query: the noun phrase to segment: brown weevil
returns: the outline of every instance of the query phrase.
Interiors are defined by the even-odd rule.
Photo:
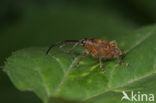
[[[85,51],[78,61],[76,66],[79,64],[82,59],[90,53],[92,54],[92,56],[98,59],[99,59],[100,65],[100,67],[104,73],[104,70],[102,60],[108,60],[117,58],[118,60],[118,62],[119,64],[128,65],[128,63],[124,63],[121,61],[121,57],[126,55],[123,53],[122,52],[117,45],[115,40],[111,41],[102,40],[98,39],[88,38],[84,38],[86,39],[78,40],[66,40],[58,42],[50,46],[46,53],[47,53],[47,55],[51,48],[55,47],[53,46],[57,46],[57,45],[69,42],[72,42],[76,44],[67,52],[71,53],[74,48],[79,44],[85,48]]]

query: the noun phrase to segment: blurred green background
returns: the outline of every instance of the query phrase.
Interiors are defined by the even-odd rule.
[[[125,34],[135,30],[143,26],[155,24],[156,20],[156,5],[155,7],[156,1],[154,0],[79,0],[75,1],[71,0],[1,0],[0,3],[0,66],[0,102],[3,103],[41,103],[40,99],[31,92],[21,92],[14,87],[7,76],[2,70],[6,58],[11,55],[11,52],[24,48],[31,47],[46,47],[56,41],[68,39],[81,39],[87,37],[98,38],[102,37],[106,34],[112,35],[112,39],[119,34]]]

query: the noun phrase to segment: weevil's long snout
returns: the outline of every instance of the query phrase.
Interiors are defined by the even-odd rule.
[[[70,42],[75,43],[73,42],[77,43],[75,42],[80,42],[80,40],[63,40],[65,41],[61,41],[51,45],[46,52],[47,55],[51,49],[56,46],[61,44]]]

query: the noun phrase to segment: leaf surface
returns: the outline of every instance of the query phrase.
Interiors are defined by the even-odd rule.
[[[117,40],[119,47],[124,50],[128,53],[123,60],[124,62],[128,62],[130,66],[120,66],[116,67],[117,61],[118,60],[114,60],[103,62],[106,73],[103,74],[100,69],[98,60],[89,56],[84,59],[76,69],[72,68],[79,58],[84,49],[80,47],[74,50],[72,54],[67,54],[63,52],[63,49],[58,48],[54,48],[47,56],[46,53],[47,48],[30,48],[17,51],[13,53],[11,57],[8,58],[5,64],[5,71],[8,75],[14,84],[17,88],[23,91],[33,91],[37,95],[46,103],[50,98],[54,100],[56,98],[61,98],[67,100],[73,100],[80,101],[85,103],[89,103],[120,102],[121,100],[123,90],[127,92],[134,91],[140,91],[144,93],[151,93],[149,92],[155,93],[156,89],[156,80],[155,82],[156,74],[156,45],[155,47],[156,41],[155,42],[156,34],[156,26],[149,26],[138,30],[130,34],[108,35],[104,35],[106,36],[100,39],[108,38],[109,41],[113,39]],[[64,49],[68,49],[72,46],[68,46]],[[125,102],[130,102],[128,101],[125,100]]]

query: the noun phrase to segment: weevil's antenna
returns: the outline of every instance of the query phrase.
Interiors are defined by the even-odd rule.
[[[79,40],[63,40],[65,41],[61,41],[51,45],[46,52],[46,54],[48,54],[50,50],[54,47],[63,43],[72,42],[79,42]]]

